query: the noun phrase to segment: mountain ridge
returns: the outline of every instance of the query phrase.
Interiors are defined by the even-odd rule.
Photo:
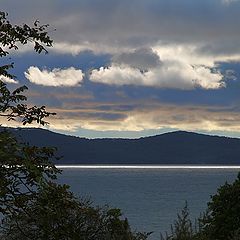
[[[58,148],[57,154],[64,157],[56,163],[61,164],[135,164],[170,164],[223,165],[240,165],[240,139],[221,136],[203,134],[184,131],[178,131],[166,133],[158,135],[133,139],[121,138],[103,138],[91,139],[67,135],[53,132],[45,129],[35,128],[27,128],[15,129],[11,128],[10,131],[14,133],[17,137],[33,145],[42,146],[54,146]]]

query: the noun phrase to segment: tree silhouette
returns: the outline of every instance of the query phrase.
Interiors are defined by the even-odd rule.
[[[44,118],[55,114],[53,113],[47,112],[45,106],[38,107],[36,106],[29,107],[24,103],[28,98],[22,93],[28,89],[26,86],[20,87],[11,92],[7,87],[7,86],[1,79],[6,78],[15,79],[15,76],[8,72],[14,67],[14,63],[10,63],[5,65],[0,66],[0,112],[0,116],[5,117],[9,120],[21,119],[24,125],[28,123],[36,122],[42,125],[48,123],[43,120]],[[32,27],[26,24],[21,25],[23,26],[16,25],[12,25],[7,18],[7,13],[3,12],[0,12],[0,57],[2,58],[6,57],[11,53],[8,51],[17,51],[20,46],[32,43],[34,44],[34,50],[38,53],[47,53],[47,47],[51,47],[53,42],[48,35],[47,31],[48,25],[40,25],[39,21],[35,21]]]
[[[211,197],[211,201],[208,204],[208,213],[204,218],[200,219],[202,223],[203,227],[203,232],[211,239],[227,240],[240,239],[240,172],[237,178],[232,184],[226,183],[218,189],[217,193]]]

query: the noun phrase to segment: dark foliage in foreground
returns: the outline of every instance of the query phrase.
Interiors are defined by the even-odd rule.
[[[120,210],[106,207],[93,207],[89,201],[76,199],[66,185],[58,185],[54,183],[49,183],[41,188],[37,193],[36,198],[30,202],[24,210],[19,212],[15,216],[4,218],[2,235],[0,235],[2,240],[32,239],[37,240],[50,239],[69,240],[73,239],[86,240],[143,240],[147,239],[148,234],[140,233],[133,233],[130,228],[127,219],[122,219]]]
[[[9,54],[9,50],[13,50],[17,51],[21,45],[25,45],[29,43],[34,43],[34,50],[38,53],[44,52],[47,53],[47,47],[51,47],[53,42],[48,35],[47,31],[48,25],[40,25],[39,21],[34,22],[33,27],[26,24],[21,25],[15,25],[11,24],[7,18],[8,14],[0,11],[0,58],[6,58]],[[28,89],[26,86],[19,87],[13,91],[9,90],[4,82],[0,81],[0,117],[4,117],[8,120],[21,120],[24,125],[29,123],[36,122],[43,125],[48,123],[44,121],[44,118],[55,114],[53,113],[47,112],[45,106],[38,107],[34,106],[28,107],[24,102],[28,98],[22,93]],[[14,75],[9,72],[14,67],[14,63],[10,63],[5,65],[0,66],[0,77],[7,79],[15,79]]]
[[[182,210],[182,213],[177,216],[177,219],[172,226],[170,233],[166,233],[164,237],[162,234],[161,240],[240,240],[240,172],[238,177],[232,184],[226,183],[218,189],[217,193],[211,197],[211,201],[208,203],[208,207],[206,212],[203,216],[196,220],[195,224],[192,223],[189,217],[189,212],[187,206]]]
[[[226,183],[218,189],[217,193],[211,197],[211,201],[208,204],[208,213],[204,218],[200,219],[202,223],[202,232],[209,237],[209,239],[229,240],[236,239],[240,239],[240,172],[237,178],[232,184]]]
[[[165,238],[163,234],[161,234],[161,240],[189,240],[193,239],[193,237],[195,233],[193,229],[192,223],[189,217],[189,211],[186,202],[186,204],[181,213],[182,214],[177,214],[177,220],[175,220],[173,225],[171,225],[171,233],[166,233],[165,236]]]

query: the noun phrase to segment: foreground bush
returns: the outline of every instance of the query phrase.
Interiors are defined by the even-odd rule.
[[[183,209],[181,214],[178,214],[177,220],[174,223],[171,228],[171,232],[161,236],[161,240],[240,240],[240,172],[237,178],[232,184],[226,183],[218,189],[216,194],[212,196],[206,211],[203,216],[198,218],[194,224],[192,222],[189,217],[189,212],[187,206]]]
[[[236,239],[240,239],[240,234],[239,236],[240,230],[240,172],[237,178],[232,184],[226,183],[220,187],[215,195],[211,197],[211,201],[208,203],[208,207],[206,216],[200,220],[203,226],[202,231],[205,235],[207,235],[209,239],[229,240]]]
[[[42,186],[42,189],[38,192],[36,197],[25,209],[20,211],[13,216],[4,219],[2,228],[1,239],[6,240],[28,239],[37,240],[49,239],[68,240],[74,239],[85,240],[143,240],[147,239],[148,234],[132,232],[128,223],[127,219],[122,219],[122,215],[120,209],[113,209],[106,207],[93,207],[89,201],[77,199],[68,189],[68,186],[53,183]]]

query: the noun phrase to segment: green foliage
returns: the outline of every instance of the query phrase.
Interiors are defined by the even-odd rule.
[[[1,130],[0,135],[0,215],[1,219],[8,218],[13,218],[27,207],[29,203],[35,199],[41,184],[49,182],[49,180],[56,178],[56,174],[60,172],[50,161],[54,154],[54,149],[50,148],[40,148],[20,143],[9,133]],[[52,46],[52,41],[46,31],[47,25],[40,26],[38,21],[31,27],[25,24],[22,26],[12,25],[7,18],[7,14],[0,11],[0,57],[5,57],[9,54],[9,50],[18,50],[18,46],[24,45],[30,42],[34,43],[34,50],[39,53],[43,51],[47,52],[46,47]],[[1,119],[14,120],[20,120],[24,125],[28,123],[36,122],[43,125],[47,123],[43,119],[53,114],[46,111],[45,106],[40,107],[34,106],[29,107],[22,103],[28,99],[23,93],[28,88],[25,86],[20,87],[11,92],[8,88],[6,84],[0,81],[0,115]],[[0,75],[12,79],[16,77],[8,72],[13,67],[13,63],[0,66]]]
[[[187,202],[186,202],[184,207],[181,212],[181,214],[177,214],[177,220],[175,220],[173,225],[171,225],[171,232],[170,234],[168,233],[165,234],[165,238],[161,233],[161,240],[191,240],[193,239],[196,232],[193,230],[193,226],[189,216],[189,211],[188,207]]]
[[[68,185],[59,185],[53,182],[51,183],[42,185],[41,189],[37,192],[37,196],[28,204],[24,210],[18,211],[17,215],[8,217],[4,219],[1,239],[11,240],[24,239],[45,240],[56,239],[71,240],[69,239],[90,240],[143,240],[147,239],[148,234],[141,234],[132,232],[126,219],[121,219],[122,215],[119,209],[110,209],[107,207],[93,207],[89,201],[76,199],[68,189]]]
[[[43,119],[50,116],[51,115],[55,115],[55,113],[51,113],[46,111],[46,107],[44,106],[39,107],[35,106],[29,107],[25,104],[22,103],[22,101],[26,101],[27,97],[21,93],[28,89],[25,85],[16,89],[11,93],[9,89],[7,88],[6,84],[0,81],[0,116],[2,117],[6,117],[9,121],[12,120],[22,120],[20,121],[24,124],[23,125],[29,124],[33,122],[37,122],[39,124],[44,125],[48,123],[44,120]]]
[[[220,187],[215,195],[211,197],[211,201],[208,204],[208,214],[204,218],[200,219],[203,225],[203,232],[207,235],[209,239],[220,240],[226,240],[239,239],[240,234],[240,173],[237,178],[232,184],[226,183]]]
[[[47,29],[49,25],[40,25],[39,21],[37,19],[34,23],[32,27],[26,24],[21,25],[23,26],[16,25],[12,25],[8,19],[7,18],[8,14],[4,12],[0,12],[0,42],[3,47],[0,48],[0,57],[6,56],[10,53],[8,51],[3,48],[5,47],[9,49],[9,50],[12,49],[17,50],[18,48],[18,44],[24,45],[30,43],[28,42],[32,42],[34,45],[34,50],[39,53],[43,52],[47,53],[47,51],[46,47],[51,47],[53,42],[48,35]]]
[[[7,13],[1,12],[0,13],[0,57],[5,57],[9,54],[9,50],[18,50],[19,45],[24,45],[30,43],[34,43],[34,50],[38,53],[44,52],[47,53],[46,47],[52,47],[52,41],[48,35],[46,30],[48,27],[48,25],[40,25],[39,21],[35,21],[33,28],[25,24],[21,26],[16,25],[12,25],[7,18]],[[27,98],[23,93],[27,88],[26,86],[22,86],[11,92],[7,87],[6,84],[0,81],[0,117],[5,117],[9,120],[21,120],[24,125],[36,122],[42,125],[48,123],[43,120],[44,118],[55,114],[53,113],[47,112],[45,106],[38,107],[36,106],[29,107],[25,104],[21,103],[27,100]],[[8,72],[14,65],[11,63],[1,66],[0,67],[0,75],[12,79],[16,77]]]
[[[226,183],[218,189],[217,193],[211,197],[211,201],[208,203],[208,207],[206,211],[202,216],[197,219],[193,230],[193,225],[189,217],[189,213],[188,209],[186,205],[171,228],[171,234],[166,233],[165,239],[162,235],[161,240],[240,240],[240,172],[237,179],[231,184]]]
[[[50,161],[54,154],[54,149],[48,148],[39,148],[19,143],[12,135],[5,131],[1,131],[0,136],[0,213],[2,217],[11,217],[26,207],[29,202],[36,196],[40,183],[49,181],[49,179],[54,179],[59,171]],[[5,57],[9,54],[8,50],[18,50],[18,46],[33,42],[35,51],[39,53],[43,51],[47,52],[46,47],[52,46],[52,41],[45,30],[49,26],[45,25],[41,26],[38,21],[34,23],[34,28],[25,24],[22,26],[12,25],[7,18],[7,14],[0,11],[0,57]],[[36,122],[43,125],[47,123],[43,119],[53,114],[46,111],[45,106],[40,107],[34,106],[30,107],[22,103],[28,99],[23,93],[28,88],[25,86],[20,87],[11,92],[8,88],[6,84],[0,81],[0,116],[9,120],[20,120],[24,125],[28,123]],[[13,67],[13,63],[0,66],[0,76],[8,77],[12,79],[16,77],[8,72]]]
[[[11,134],[6,131],[2,131],[0,134],[0,182],[0,213],[4,215],[11,215],[20,210],[25,208],[29,201],[31,201],[35,196],[40,184],[48,181],[48,179],[56,179],[56,174],[60,172],[49,160],[54,156],[54,149],[50,148],[41,148],[24,144],[20,144]]]
[[[69,190],[69,186],[56,184],[55,180],[60,172],[50,160],[54,155],[54,149],[48,148],[40,148],[35,146],[31,146],[21,143],[7,131],[2,131],[0,134],[0,202],[0,213],[3,217],[0,227],[0,238],[5,240],[24,239],[44,240],[53,239],[73,239],[92,240],[96,239],[103,240],[146,240],[149,233],[138,233],[132,232],[127,220],[122,218],[121,210],[105,207],[94,207],[89,201],[77,199]]]

